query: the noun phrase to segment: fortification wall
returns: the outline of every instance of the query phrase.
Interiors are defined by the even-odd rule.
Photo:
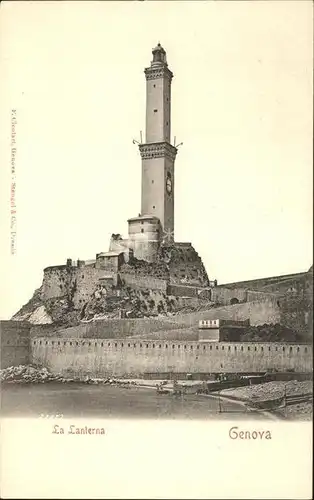
[[[53,325],[36,325],[31,327],[31,338],[43,337],[44,336],[48,338],[53,337],[51,336],[70,338],[121,338],[132,335],[143,334],[154,332],[161,330],[168,330],[178,327],[178,323],[173,321],[157,319],[144,318],[146,319],[115,319],[103,320],[87,323],[82,323],[76,326],[65,328],[57,328]]]
[[[120,272],[120,277],[122,281],[127,286],[129,286],[135,289],[145,289],[160,290],[166,293],[167,285],[167,280],[148,276],[139,276],[135,274],[126,273],[124,272]]]
[[[271,288],[267,291],[276,291],[280,283],[284,289],[285,285],[285,282],[289,280],[296,281],[296,282],[303,278],[308,273],[304,272],[302,273],[297,273],[286,275],[277,276],[250,280],[230,283],[226,283],[222,285],[228,288],[244,288],[262,290],[266,287],[270,287],[274,286],[273,290]]]
[[[181,284],[169,284],[167,288],[167,294],[170,295],[182,297],[195,297],[208,300],[211,300],[212,296],[212,289],[206,288],[200,288],[200,287]]]
[[[65,296],[72,300],[75,309],[79,309],[90,299],[93,292],[95,291],[98,280],[106,274],[105,270],[89,266],[82,265],[80,266],[57,266],[49,267],[44,270],[44,275],[41,296],[42,300],[61,297]]]
[[[41,296],[43,300],[60,297],[67,295],[69,287],[71,283],[75,278],[75,272],[76,268],[70,268],[64,265],[65,266],[55,266],[49,267],[44,270],[44,275],[43,279]]]
[[[247,290],[243,288],[238,288],[230,289],[223,286],[218,286],[213,288],[212,293],[212,299],[214,303],[225,305],[230,305],[231,301],[235,299],[241,303],[247,301]]]
[[[85,302],[89,301],[95,291],[97,284],[98,280],[106,274],[106,273],[103,269],[95,268],[91,266],[84,266],[77,269],[76,275],[76,279],[75,290],[73,295],[73,299],[74,307],[77,309],[81,308]]]
[[[1,369],[21,364],[29,364],[30,348],[30,324],[17,321],[0,321],[0,336],[1,354],[0,367]]]
[[[104,331],[105,322],[82,325],[59,331],[51,335],[37,336],[50,327],[46,326],[41,333],[38,326],[31,328],[29,324],[13,321],[0,321],[1,345],[1,368],[14,365],[32,363],[45,366],[53,372],[68,375],[88,374],[95,376],[134,376],[149,373],[204,373],[233,372],[262,372],[268,370],[307,372],[312,371],[312,346],[304,344],[219,342],[211,344],[188,340],[180,340],[181,331],[175,323],[167,325],[174,334],[177,340],[159,339],[121,338],[121,327],[124,323],[124,336],[135,333],[140,323],[152,330],[160,325],[160,320],[110,320],[105,323],[109,331]],[[192,339],[195,333],[194,327],[190,329],[182,328],[182,332],[188,332]]]
[[[273,302],[277,304],[279,300],[282,296],[282,294],[278,292],[269,292],[254,290],[247,290],[247,301],[269,301]]]
[[[204,319],[232,319],[236,321],[240,321],[250,319],[250,324],[254,326],[256,325],[280,323],[280,309],[276,301],[272,300],[249,302],[220,307],[214,307],[210,309],[181,315],[179,314],[172,317],[179,323],[188,326],[195,324],[200,320]]]
[[[172,328],[171,330],[163,331],[162,330],[155,332],[133,336],[134,337],[128,337],[135,341],[140,339],[147,340],[156,340],[154,341],[162,340],[166,340],[168,341],[175,340],[183,342],[186,341],[198,341],[199,335],[198,325],[190,327],[184,327]]]
[[[124,337],[134,335],[143,335],[159,331],[164,331],[196,326],[199,320],[206,319],[232,319],[236,321],[250,319],[250,324],[254,326],[263,324],[280,323],[281,312],[276,302],[271,300],[262,302],[250,302],[220,307],[213,307],[209,309],[192,313],[178,314],[162,318],[124,319],[116,319],[100,320],[87,323],[81,323],[75,326],[67,328],[61,328],[54,325],[32,325],[31,332],[31,337],[36,337],[45,336],[49,337],[55,335],[69,337],[71,336],[79,338],[87,337],[112,338]],[[192,299],[187,299],[188,304]]]
[[[246,302],[263,301],[277,301],[282,295],[277,292],[272,292],[256,290],[250,290],[246,288],[228,288],[222,285],[212,288],[212,300],[217,304],[225,305],[229,305],[236,300],[240,303]]]
[[[283,294],[293,291],[298,293],[302,293],[305,287],[307,279],[307,274],[306,274],[302,276],[302,275],[290,278],[284,279],[276,283],[270,283],[263,286],[262,290],[266,292],[277,292]]]
[[[273,344],[255,343],[216,343],[212,344],[196,342],[158,341],[135,341],[120,339],[113,341],[106,341],[99,339],[80,340],[76,339],[61,340],[60,338],[32,339],[31,346],[31,359],[33,363],[45,366],[54,373],[60,373],[66,376],[70,376],[82,374],[97,376],[130,376],[143,375],[147,373],[184,373],[255,372],[259,373],[268,370],[310,372],[312,368],[312,348],[308,345]]]

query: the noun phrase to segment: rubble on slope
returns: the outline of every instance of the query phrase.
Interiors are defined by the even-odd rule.
[[[307,421],[312,420],[313,412],[313,380],[303,381],[291,380],[293,381],[274,381],[250,386],[221,390],[220,394],[227,397],[229,396],[237,398],[255,403],[283,398],[285,394],[290,400],[285,403],[283,407],[279,407],[277,411],[283,417],[292,420],[298,420]],[[300,397],[301,401],[297,398]]]
[[[228,395],[250,400],[259,401],[274,399],[284,396],[285,392],[287,396],[300,395],[313,392],[313,384],[312,380],[304,381],[291,380],[293,381],[275,381],[254,385],[230,389],[225,389],[221,391],[222,395],[228,396]]]
[[[305,402],[303,403],[287,406],[284,411],[286,418],[291,419],[298,419],[304,421],[308,421],[312,420],[313,416],[313,402]]]
[[[37,368],[31,365],[19,365],[17,366],[13,366],[0,370],[0,379],[1,383],[5,382],[24,383],[34,383],[47,382],[52,381],[59,380],[59,377],[50,373],[46,368]]]

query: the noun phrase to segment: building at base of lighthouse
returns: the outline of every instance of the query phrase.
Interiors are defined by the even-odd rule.
[[[157,260],[160,243],[161,225],[159,218],[152,215],[145,215],[128,219],[128,246],[134,257],[140,260],[144,260],[149,262],[153,262]]]

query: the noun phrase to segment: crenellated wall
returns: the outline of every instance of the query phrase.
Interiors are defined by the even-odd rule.
[[[245,373],[252,372],[259,373],[269,370],[305,372],[312,372],[312,349],[311,345],[248,343],[220,343],[184,342],[159,340],[155,341],[128,339],[105,340],[96,338],[85,340],[75,338],[66,340],[56,337],[31,339],[31,359],[33,363],[45,366],[54,373],[60,373],[66,376],[80,375],[105,376],[136,376],[148,373],[209,373],[230,372]]]
[[[88,324],[63,330],[53,331],[53,325],[44,328],[36,327],[30,328],[30,324],[13,321],[0,321],[1,343],[1,368],[22,364],[31,363],[46,367],[54,373],[60,373],[67,376],[76,375],[111,376],[140,376],[146,373],[214,373],[225,372],[260,373],[268,370],[304,372],[312,372],[312,344],[245,342],[223,342],[205,343],[200,341],[180,339],[180,330],[176,324],[169,324],[170,330],[174,332],[176,340],[164,338],[146,339],[148,338],[125,337],[136,334],[139,320],[124,320],[124,338],[121,338],[121,321],[108,321],[105,329],[105,324]],[[159,321],[155,319],[155,323],[149,320],[151,331],[157,331]],[[191,329],[190,335],[195,335]]]

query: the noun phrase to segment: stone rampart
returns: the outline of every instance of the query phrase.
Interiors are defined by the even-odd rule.
[[[193,312],[186,314],[180,314],[176,315],[172,318],[179,323],[188,326],[192,326],[200,320],[213,319],[231,319],[237,321],[242,321],[250,318],[250,324],[254,326],[265,324],[273,324],[280,323],[280,309],[275,300],[265,300],[263,301],[258,301],[242,303],[219,307],[213,307],[204,311]]]
[[[238,288],[230,289],[223,286],[218,286],[213,288],[212,293],[212,299],[216,304],[227,305],[232,304],[232,301],[236,301],[240,303],[247,301],[247,290],[243,288]]]
[[[97,268],[93,265],[89,266],[82,265],[80,266],[57,266],[49,267],[44,270],[44,275],[42,287],[41,298],[44,301],[53,298],[57,298],[66,297],[72,301],[75,309],[80,309],[85,303],[89,301],[95,291],[99,279],[106,275],[106,270]]]
[[[208,288],[194,286],[181,284],[169,284],[167,288],[167,294],[170,295],[180,297],[195,297],[207,300],[211,300],[212,296],[212,289]]]
[[[31,339],[31,359],[34,364],[46,366],[50,371],[68,376],[85,374],[95,376],[138,376],[147,373],[233,373],[261,373],[269,370],[305,372],[312,372],[312,349],[310,345],[270,343],[226,343],[222,342],[212,343],[170,341],[160,340],[156,341],[124,339],[106,340],[96,338],[85,340],[75,338],[66,340],[56,337],[50,338]]]
[[[125,286],[129,286],[134,289],[143,289],[160,290],[166,293],[167,285],[167,280],[148,276],[140,276],[133,274],[122,272],[119,273],[121,281]]]
[[[120,338],[134,335],[145,334],[162,330],[170,330],[178,327],[178,323],[175,321],[170,321],[159,319],[144,318],[142,319],[116,319],[102,320],[85,323],[82,323],[76,326],[65,328],[57,328],[53,325],[36,325],[31,327],[31,338],[41,337],[45,337],[49,338],[53,336],[69,338],[69,337],[78,338]]]

